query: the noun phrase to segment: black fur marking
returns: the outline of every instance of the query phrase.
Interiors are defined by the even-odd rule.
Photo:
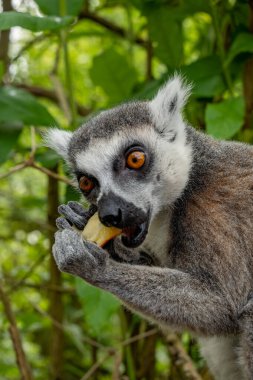
[[[174,113],[177,107],[177,103],[178,99],[177,93],[174,98],[172,100],[169,107],[169,111],[170,113]]]
[[[169,140],[169,142],[174,142],[177,136],[177,133],[175,133]]]

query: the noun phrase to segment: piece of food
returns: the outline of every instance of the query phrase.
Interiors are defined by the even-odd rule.
[[[122,233],[122,230],[118,228],[114,227],[107,227],[102,224],[99,219],[98,214],[99,213],[95,213],[89,220],[82,233],[82,237],[86,240],[96,243],[98,246],[103,247],[106,243]]]

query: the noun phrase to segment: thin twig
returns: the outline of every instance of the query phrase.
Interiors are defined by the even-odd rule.
[[[156,328],[153,329],[140,334],[134,336],[121,342],[120,344],[121,346],[125,346],[137,341],[153,335],[157,333],[158,331],[158,329]]]
[[[81,20],[84,19],[88,19],[100,25],[119,36],[124,38],[128,38],[128,31],[123,28],[119,26],[104,18],[99,15],[89,11],[89,10],[84,8],[80,13],[78,17],[80,21]],[[148,41],[138,36],[134,36],[133,38],[133,42],[142,46],[146,47]]]
[[[12,62],[15,62],[21,55],[32,47],[36,44],[40,42],[45,40],[47,38],[52,36],[52,34],[47,34],[43,33],[43,34],[36,37],[27,42],[18,52],[14,57],[13,59],[12,57]]]
[[[31,150],[30,157],[33,161],[34,159],[34,158],[36,150],[36,140],[35,133],[35,129],[32,125],[31,130]]]
[[[216,0],[210,0],[211,13],[212,17],[214,30],[216,35],[217,45],[219,55],[221,60],[222,66],[223,76],[229,91],[232,96],[233,96],[233,85],[230,73],[228,68],[225,63],[225,53],[223,38],[223,34],[220,27],[220,22],[218,13],[217,4]]]
[[[56,50],[54,62],[53,67],[50,74],[50,78],[51,80],[56,93],[57,99],[58,97],[58,102],[64,113],[68,121],[68,123],[71,123],[71,112],[65,92],[61,82],[57,75],[59,66],[61,47],[61,41],[60,39]]]
[[[30,85],[23,83],[12,83],[11,85],[17,88],[20,88],[25,90],[37,97],[40,97],[45,98],[57,104],[59,104],[59,100],[55,91],[51,89],[47,89],[42,87]],[[78,103],[76,103],[76,107],[77,111],[80,116],[84,117],[91,113],[91,109],[85,107]]]
[[[168,347],[169,353],[171,357],[173,364],[182,370],[184,374],[184,379],[189,380],[202,380],[201,376],[198,373],[190,357],[185,350],[180,340],[176,334],[174,333],[170,333],[166,336],[166,340]]]
[[[152,65],[153,59],[153,48],[151,39],[148,39],[147,43],[147,47],[146,52],[147,50],[146,67],[146,80],[149,81],[152,79],[153,79],[153,69]]]
[[[43,261],[47,256],[47,254],[43,254],[35,261],[23,276],[23,277],[16,282],[17,283],[12,284],[9,290],[8,289],[8,294],[10,293],[21,286],[22,286],[26,279],[30,277],[30,276],[34,271]]]
[[[125,346],[142,339],[155,334],[156,332],[157,334],[158,329],[153,329],[146,332],[137,335],[125,340],[121,342],[119,342],[119,346]],[[56,321],[45,311],[40,308],[29,300],[28,302],[33,306],[35,310],[45,317],[50,319],[52,323],[63,330],[68,333],[72,333],[72,332],[66,325],[62,324],[61,324]],[[91,345],[108,351],[111,353],[115,353],[117,351],[112,347],[103,345],[100,343],[90,338],[84,336],[83,340]]]
[[[120,353],[115,353],[114,367],[113,370],[112,376],[112,380],[120,380],[120,366],[122,362],[122,352],[118,352]]]
[[[66,333],[71,336],[73,335],[72,331],[67,325],[59,323],[59,322],[55,320],[45,311],[40,308],[40,307],[29,300],[27,298],[27,300],[37,312],[47,318],[56,326],[60,329],[61,329]],[[88,337],[82,337],[83,342],[90,344],[90,345],[98,348],[103,349],[110,352],[110,353],[114,353],[115,351],[113,347],[105,346],[98,342]]]
[[[97,361],[88,371],[81,379],[82,380],[88,380],[98,369],[112,354],[110,351],[108,354],[107,354],[102,358]]]
[[[41,291],[45,290],[46,291],[50,290],[58,293],[69,294],[75,294],[75,290],[74,288],[66,287],[61,287],[53,285],[41,284],[36,284],[28,282],[22,282],[21,286],[27,287],[30,288],[38,289]]]
[[[73,186],[73,182],[67,178],[59,175],[48,169],[44,167],[40,166],[35,162],[32,162],[29,166],[34,168],[53,178],[57,180]]]
[[[69,102],[69,108],[71,116],[71,120],[70,125],[71,123],[73,127],[74,126],[76,125],[76,105],[74,99],[74,91],[72,73],[69,54],[68,37],[67,31],[65,30],[61,30],[60,34],[62,50],[63,50],[63,57],[65,72],[65,79],[67,91]]]
[[[0,180],[6,178],[11,175],[25,168],[26,166],[27,168],[26,162],[23,162],[11,168],[8,172],[1,175],[0,176]]]
[[[72,120],[70,108],[68,104],[67,98],[66,98],[62,84],[56,74],[51,73],[50,76],[50,78],[53,84],[56,94],[58,98],[59,104],[63,111],[68,121],[68,123],[71,123],[71,118]]]
[[[29,159],[25,161],[10,169],[8,172],[1,175],[0,176],[0,180],[6,178],[11,175],[25,168],[30,167],[34,168],[53,178],[57,180],[73,186],[73,182],[66,177],[62,176],[61,176],[46,168],[38,165],[38,164],[31,159]]]
[[[20,334],[18,330],[14,314],[8,297],[6,293],[3,288],[2,283],[0,283],[0,298],[3,304],[5,314],[8,320],[10,325],[9,330],[13,345],[16,356],[16,360],[21,376],[22,380],[32,380],[33,378],[29,364],[26,358],[21,339]]]

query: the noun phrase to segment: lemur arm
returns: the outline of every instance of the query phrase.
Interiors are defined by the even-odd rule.
[[[217,334],[236,331],[237,327],[237,319],[236,314],[231,308],[225,298],[211,290],[204,284],[190,274],[179,271],[174,269],[120,264],[111,261],[105,278],[100,280],[97,284],[99,287],[112,293],[119,298],[131,308],[157,322],[182,329],[187,328],[195,332],[206,334]]]
[[[88,282],[112,293],[133,309],[160,323],[183,329],[187,328],[195,332],[206,334],[221,334],[234,332],[238,329],[236,312],[226,299],[217,289],[213,289],[195,276],[176,270],[165,268],[142,266],[116,262],[110,258],[107,252],[91,242],[81,240],[79,235],[71,229],[65,229],[56,233],[53,251],[55,259],[60,270],[79,276]]]

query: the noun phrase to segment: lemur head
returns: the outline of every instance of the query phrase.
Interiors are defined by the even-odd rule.
[[[47,145],[56,150],[68,163],[74,174],[79,188],[88,201],[97,205],[100,220],[104,225],[122,227],[125,234],[122,238],[123,243],[129,247],[139,246],[145,239],[150,223],[159,212],[173,204],[183,191],[187,183],[191,164],[191,149],[186,140],[185,125],[182,118],[181,111],[189,91],[189,87],[184,86],[180,77],[176,76],[163,86],[151,102],[130,102],[100,113],[78,129],[74,133],[53,129],[48,132],[46,137]]]

